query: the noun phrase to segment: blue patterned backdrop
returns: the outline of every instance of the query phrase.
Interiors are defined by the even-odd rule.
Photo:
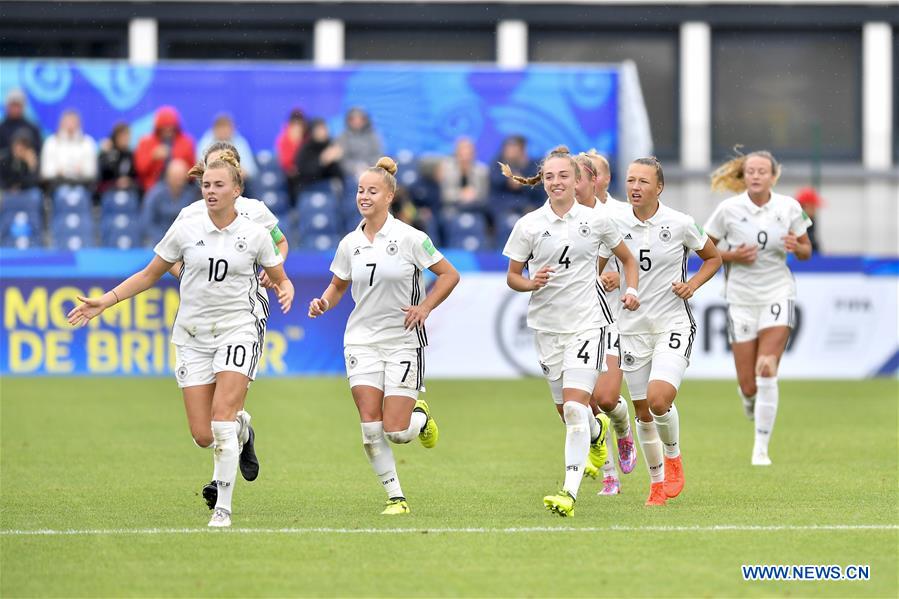
[[[155,108],[170,103],[180,110],[186,130],[198,140],[218,111],[230,112],[255,151],[270,149],[291,108],[301,107],[307,114],[327,119],[335,135],[343,129],[343,115],[353,105],[367,108],[390,153],[408,149],[417,154],[451,152],[455,138],[467,136],[475,140],[481,160],[493,158],[504,135],[525,133],[535,156],[562,142],[579,151],[594,147],[613,158],[618,152],[618,71],[614,68],[532,67],[518,72],[460,65],[370,65],[328,70],[278,64],[173,63],[139,68],[124,62],[88,61],[0,60],[0,95],[17,86],[29,97],[28,113],[48,134],[54,130],[62,110],[75,106],[82,114],[85,131],[98,139],[107,136],[114,121],[123,120],[132,124],[134,142],[150,130]]]

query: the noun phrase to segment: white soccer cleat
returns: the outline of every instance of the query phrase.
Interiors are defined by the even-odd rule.
[[[241,448],[247,442],[249,435],[249,429],[251,418],[250,414],[244,410],[241,410],[237,412],[236,418],[240,426],[238,433],[238,440]]]
[[[771,466],[772,462],[766,452],[754,451],[752,457],[752,466]]]
[[[209,527],[220,528],[226,528],[231,526],[231,516],[229,512],[222,508],[216,508],[213,513],[208,525]]]

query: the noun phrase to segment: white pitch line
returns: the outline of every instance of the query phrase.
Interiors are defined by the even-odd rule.
[[[323,527],[297,528],[236,528],[216,530],[205,527],[199,528],[94,529],[76,529],[0,530],[0,536],[103,536],[126,535],[187,535],[225,532],[231,534],[273,534],[296,535],[321,534],[351,535],[366,534],[494,534],[547,533],[655,532],[767,532],[790,531],[898,531],[899,524],[837,525],[778,525],[764,526],[742,525],[690,526],[619,526],[597,527],[570,527],[458,528],[330,528]]]

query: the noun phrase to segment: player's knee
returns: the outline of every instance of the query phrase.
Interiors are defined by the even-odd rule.
[[[614,392],[610,393],[602,393],[594,394],[594,398],[598,407],[604,412],[608,413],[612,411],[617,407],[619,395]]]
[[[207,431],[192,431],[192,437],[195,444],[199,447],[205,449],[211,447],[214,441],[212,433],[211,428]]]
[[[757,360],[756,371],[757,376],[764,377],[773,377],[777,375],[777,357],[773,355],[760,355]]]
[[[650,413],[649,406],[646,400],[636,400],[632,401],[636,418],[644,422],[651,422],[653,421],[652,417]]]
[[[408,430],[404,430],[402,431],[385,431],[384,436],[391,442],[395,444],[406,444],[410,442],[415,435],[408,434]]]
[[[744,396],[749,397],[754,397],[757,393],[757,388],[754,376],[751,380],[745,381],[740,381],[739,385],[741,391]]]

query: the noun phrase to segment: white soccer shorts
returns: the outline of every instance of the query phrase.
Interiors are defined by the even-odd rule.
[[[180,388],[211,384],[216,381],[216,374],[223,371],[233,371],[247,376],[251,381],[255,379],[262,353],[262,345],[257,342],[239,342],[224,344],[215,348],[199,348],[176,345],[176,378]]]
[[[362,385],[374,387],[384,392],[385,396],[404,396],[417,399],[420,391],[425,391],[424,382],[424,348],[407,347],[393,348],[385,348],[374,346],[362,346],[352,345],[345,347],[344,353],[347,376],[351,387]]]
[[[593,329],[578,333],[554,333],[543,331],[536,331],[535,342],[541,368],[547,380],[554,381],[562,377],[565,371],[574,370],[593,370],[598,373],[605,369],[605,334],[604,329]]]
[[[795,300],[789,299],[782,299],[774,302],[756,305],[734,304],[728,305],[728,336],[731,343],[738,343],[751,341],[757,338],[759,330],[779,326],[786,326],[792,329],[795,325],[796,317]]]

